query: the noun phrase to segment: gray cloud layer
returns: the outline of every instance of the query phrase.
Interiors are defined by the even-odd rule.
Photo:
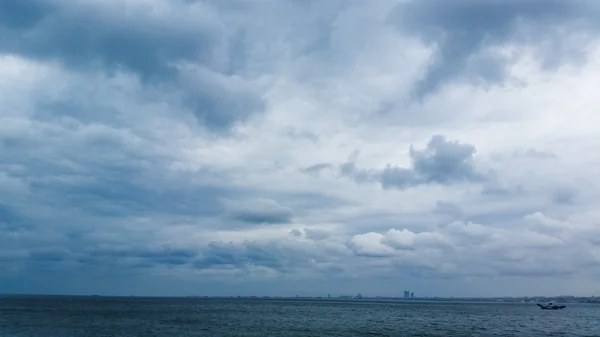
[[[529,282],[536,291],[542,274],[546,292],[578,285],[587,292],[599,274],[598,195],[594,172],[593,137],[594,113],[584,114],[592,103],[584,90],[596,87],[582,72],[575,81],[550,84],[512,95],[473,91],[467,95],[444,94],[442,88],[508,83],[521,56],[533,52],[538,66],[550,73],[561,65],[590,56],[581,46],[597,34],[597,7],[593,2],[475,1],[264,1],[254,4],[238,1],[4,0],[0,14],[0,292],[103,292],[128,294],[140,288],[150,293],[197,291],[199,283],[216,293],[308,290],[321,293],[324,288],[394,293],[399,283],[426,291],[426,281],[437,285],[430,292],[447,295],[451,287],[475,294],[465,280],[476,279],[491,293]],[[474,109],[491,116],[486,125],[458,116]],[[578,89],[577,106],[557,99],[572,86]],[[399,119],[374,120],[372,111],[383,106]],[[418,140],[429,139],[423,146],[409,147],[404,158],[395,157],[399,144],[405,149]],[[412,103],[406,111],[394,108],[394,102],[405,99]],[[431,123],[415,127],[414,119],[427,118]],[[492,278],[503,278],[502,284],[489,285]]]
[[[264,108],[262,99],[247,86],[218,72],[216,60],[219,49],[227,46],[226,33],[215,9],[205,4],[176,1],[157,9],[142,6],[118,4],[117,2],[103,3],[91,1],[63,1],[9,0],[5,3],[0,25],[0,31],[4,38],[0,42],[0,52],[18,54],[35,59],[57,61],[66,67],[82,71],[91,71],[99,69],[109,74],[122,71],[135,73],[143,82],[162,90],[173,91],[173,95],[180,96],[179,102],[192,111],[200,123],[211,129],[223,131],[229,128],[235,123]]]
[[[440,135],[434,135],[428,143],[425,149],[416,150],[411,146],[409,153],[411,161],[411,167],[407,168],[389,165],[381,170],[364,170],[357,168],[354,160],[341,164],[339,170],[341,175],[352,177],[356,182],[375,181],[379,182],[384,189],[391,188],[406,188],[430,183],[447,184],[458,182],[481,182],[488,179],[488,174],[478,171],[474,165],[473,158],[476,151],[474,146],[470,144],[462,144],[457,141],[451,141]],[[312,173],[331,167],[331,164],[316,164],[303,170],[303,172]]]
[[[590,1],[528,1],[510,0],[474,1],[468,0],[446,1],[411,1],[403,1],[396,9],[390,20],[402,31],[416,36],[435,49],[433,57],[422,79],[416,83],[414,90],[416,96],[420,98],[437,91],[451,81],[462,80],[480,84],[502,84],[509,75],[508,67],[515,57],[493,50],[513,44],[532,46],[540,48],[539,56],[546,67],[555,68],[571,57],[580,52],[581,44],[569,43],[569,32],[592,29],[596,31],[599,27],[597,21],[599,12],[595,3]]]

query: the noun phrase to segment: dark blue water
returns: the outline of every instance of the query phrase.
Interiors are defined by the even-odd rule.
[[[53,297],[0,297],[0,336],[237,336],[516,336],[600,336],[600,305],[572,304],[563,310],[541,310],[533,304],[513,303],[437,303],[305,300],[274,300],[158,298]]]

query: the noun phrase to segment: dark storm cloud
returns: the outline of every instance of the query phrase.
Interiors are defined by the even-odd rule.
[[[262,223],[287,223],[293,221],[293,210],[271,199],[256,199],[255,191],[232,187],[226,172],[217,173],[201,168],[191,172],[170,170],[170,165],[179,160],[177,150],[170,147],[171,143],[143,129],[88,123],[70,122],[66,124],[55,123],[51,129],[44,123],[31,123],[29,132],[0,136],[0,141],[11,136],[14,141],[0,152],[0,168],[4,173],[3,182],[21,181],[30,193],[27,197],[27,211],[37,217],[30,221],[21,213],[25,208],[8,203],[0,203],[0,253],[11,252],[16,256],[3,262],[3,267],[23,262],[30,265],[30,272],[45,273],[42,269],[57,263],[82,268],[91,266],[145,268],[161,265],[191,265],[199,251],[187,248],[163,248],[158,234],[179,222],[190,223],[203,229],[227,226],[218,219],[225,215],[234,216],[244,226]],[[282,260],[270,260],[266,257],[270,248],[249,244],[237,258],[283,270],[286,261],[295,261],[289,248],[273,246],[273,254],[289,254]],[[319,195],[305,195],[301,193],[282,194],[277,200],[290,200],[295,206],[327,207],[332,201]],[[20,201],[10,189],[3,189],[2,198],[16,202]],[[226,207],[219,201],[224,198],[238,198],[243,201]],[[38,225],[33,232],[22,226],[31,221]],[[139,222],[141,227],[136,228],[138,219],[147,219]]]
[[[53,0],[45,1],[23,0],[8,0],[3,3],[3,18],[4,38],[0,46],[0,50],[24,55],[33,58],[58,60],[68,66],[86,68],[100,65],[110,71],[124,68],[139,74],[143,79],[157,79],[177,76],[177,69],[168,63],[180,61],[194,61],[202,57],[207,58],[219,40],[219,31],[214,22],[207,22],[206,18],[201,18],[195,22],[185,22],[190,18],[185,18],[178,25],[168,21],[175,17],[151,15],[143,8],[111,7],[111,3]]]
[[[209,69],[213,66],[215,53],[226,41],[225,31],[217,18],[217,13],[208,6],[199,4],[187,4],[180,1],[169,2],[170,9],[164,12],[153,11],[140,5],[123,5],[107,2],[50,0],[46,1],[24,0],[8,0],[3,2],[3,9],[0,18],[0,52],[16,54],[35,59],[57,61],[67,68],[85,71],[101,69],[110,74],[121,71],[137,74],[141,80],[162,90],[175,91],[181,98],[180,102],[193,112],[199,122],[213,130],[226,130],[235,123],[264,108],[262,100],[248,88],[240,84],[228,85],[229,78],[216,75],[207,70],[200,80],[191,80],[189,68],[183,71],[175,64],[180,63],[192,64]]]
[[[159,265],[180,265],[191,264],[199,253],[197,249],[192,248],[172,247],[158,243],[147,242],[141,243],[136,242],[120,243],[83,236],[76,241],[62,241],[60,245],[41,242],[37,245],[46,245],[42,247],[28,247],[27,261],[34,264],[33,268],[40,267],[53,262],[77,263],[80,267],[93,266],[114,267],[118,266],[127,267],[151,267]]]
[[[472,144],[463,144],[456,141],[451,141],[440,135],[434,135],[428,143],[425,149],[416,150],[411,146],[409,153],[411,160],[411,167],[407,168],[388,165],[382,171],[359,169],[352,160],[340,165],[340,173],[344,176],[351,176],[356,182],[373,181],[379,181],[383,188],[406,188],[419,185],[432,183],[445,184],[468,181],[472,182],[487,180],[486,175],[475,168],[473,160],[476,150]]]
[[[405,33],[416,36],[428,45],[435,47],[434,55],[422,79],[416,83],[414,90],[415,95],[420,98],[437,91],[447,83],[457,80],[465,80],[482,84],[502,84],[508,75],[507,68],[511,61],[509,57],[492,52],[490,48],[503,46],[511,43],[532,45],[538,48],[543,65],[552,68],[562,64],[564,59],[575,56],[568,43],[563,43],[566,37],[560,35],[560,27],[568,30],[598,28],[597,21],[600,17],[595,4],[590,1],[580,1],[492,0],[488,1],[470,0],[445,1],[441,0],[411,0],[400,3],[389,19]]]
[[[225,200],[224,203],[231,217],[236,220],[252,224],[283,224],[292,222],[294,214],[293,209],[279,205],[276,201],[269,199],[252,199],[247,201],[239,200],[233,201],[229,200]]]
[[[181,265],[191,263],[195,257],[200,253],[196,250],[188,248],[174,248],[166,246],[161,246],[157,245],[153,247],[149,246],[142,246],[129,245],[125,246],[117,246],[98,249],[86,250],[87,256],[81,259],[80,262],[92,261],[94,259],[98,259],[98,262],[113,262],[129,258],[136,259],[135,265],[146,265],[150,266],[159,264],[174,265]]]
[[[69,205],[90,214],[106,217],[140,216],[154,214],[167,214],[192,217],[217,215],[221,209],[215,198],[232,193],[226,189],[197,185],[193,186],[177,185],[177,181],[170,180],[173,185],[169,186],[169,181],[162,181],[160,186],[153,186],[137,179],[136,175],[143,174],[143,170],[122,169],[106,166],[98,169],[102,169],[106,171],[96,170],[96,177],[89,179],[76,179],[83,177],[74,176],[58,181],[51,181],[34,183],[32,187],[33,191],[42,195],[57,195],[60,190],[61,197],[57,200],[48,200],[49,205]]]
[[[202,252],[201,256],[194,264],[196,268],[200,269],[229,267],[244,268],[254,266],[267,267],[282,272],[289,272],[302,265],[309,265],[312,260],[324,260],[324,255],[319,251],[310,250],[310,247],[295,246],[284,242],[258,242],[249,241],[241,243],[212,242]]]
[[[31,123],[31,133],[17,133],[13,146],[0,150],[0,168],[3,187],[0,198],[0,255],[12,254],[10,258],[1,261],[0,269],[16,268],[21,265],[27,266],[29,272],[45,276],[46,270],[56,264],[71,266],[76,270],[93,266],[110,268],[149,268],[160,265],[165,266],[191,265],[196,253],[193,249],[176,247],[166,248],[161,244],[168,239],[159,234],[180,223],[195,224],[203,229],[221,225],[216,220],[224,210],[218,198],[244,195],[252,192],[240,190],[226,183],[225,173],[216,173],[200,168],[192,172],[173,172],[168,168],[178,157],[166,141],[160,141],[140,130],[82,125],[74,130],[54,126],[50,135],[37,123]],[[7,183],[19,181],[28,188],[23,193],[17,184],[11,189]]]
[[[249,223],[256,224],[268,224],[283,223],[287,223],[291,222],[292,218],[292,212],[285,210],[261,211],[254,212],[250,210],[246,211],[242,211],[234,212],[233,215],[234,219]]]
[[[7,0],[2,2],[2,11],[0,11],[0,21],[8,28],[17,30],[22,29],[27,29],[32,27],[54,9],[53,5],[51,1],[37,0]]]
[[[45,140],[43,134],[30,136],[22,135],[20,144],[36,144],[35,150],[29,147],[16,145],[4,150],[0,155],[0,168],[19,166],[20,170],[7,170],[12,177],[26,182],[32,195],[31,202],[35,200],[58,209],[79,210],[104,217],[118,217],[166,214],[192,217],[217,215],[222,209],[216,198],[231,195],[232,190],[202,183],[195,184],[191,183],[198,177],[211,178],[213,182],[219,182],[223,177],[201,169],[193,174],[168,175],[168,165],[175,158],[170,155],[161,154],[160,144],[156,144],[153,139],[141,138],[129,131],[107,127],[89,128],[70,133],[66,130],[63,136]],[[13,218],[14,214],[0,208],[0,212]]]

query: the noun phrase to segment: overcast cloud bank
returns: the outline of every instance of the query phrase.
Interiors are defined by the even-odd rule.
[[[0,17],[0,292],[188,295],[259,294],[273,295],[330,294],[398,295],[407,288],[419,295],[467,296],[549,294],[597,295],[596,281],[600,275],[600,194],[594,174],[598,166],[600,85],[599,9],[595,1],[412,1],[285,1],[47,0],[5,0]]]

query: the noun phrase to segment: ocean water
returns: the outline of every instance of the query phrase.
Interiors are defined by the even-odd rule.
[[[392,302],[361,300],[351,301],[291,299],[287,300],[246,299],[162,298],[61,297],[32,296],[21,297],[0,297],[0,336],[172,336],[428,336],[600,336],[600,305],[586,304],[570,304],[564,310],[542,310],[531,303],[460,303],[438,302]]]

